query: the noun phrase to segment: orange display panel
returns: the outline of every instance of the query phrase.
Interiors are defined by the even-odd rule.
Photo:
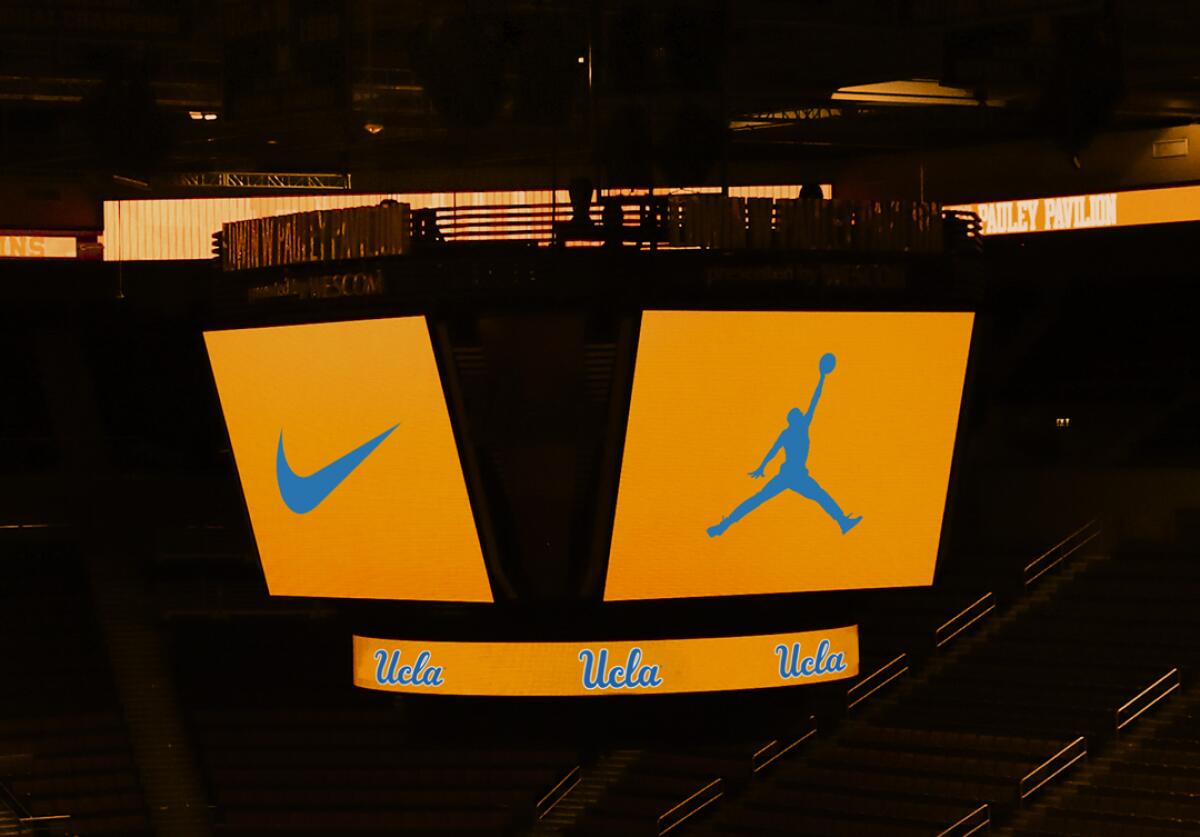
[[[605,591],[607,601],[929,585],[936,565],[974,316],[968,313],[863,312],[645,312],[642,320]]]
[[[530,696],[638,695],[768,688],[853,678],[860,670],[857,626],[823,630],[781,634],[709,638],[605,642],[451,642],[379,639],[353,636],[354,685],[362,688],[387,691],[449,695]]]
[[[205,340],[268,587],[272,595],[454,601],[493,601],[426,322],[422,316],[386,319],[206,332]]]
[[[1169,187],[1103,193],[985,202],[949,206],[945,208],[976,212],[980,217],[982,234],[988,235],[1023,234],[1200,221],[1200,186],[1173,186]]]

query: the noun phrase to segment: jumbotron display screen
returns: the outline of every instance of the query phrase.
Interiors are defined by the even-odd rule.
[[[205,340],[268,587],[271,595],[480,602],[493,599],[425,318],[397,318],[205,332]]]
[[[606,601],[931,585],[938,553],[974,318],[972,313],[888,312],[776,312],[656,311],[643,314],[623,456],[605,592]]]

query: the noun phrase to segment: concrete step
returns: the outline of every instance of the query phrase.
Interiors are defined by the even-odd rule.
[[[22,837],[22,831],[19,818],[12,811],[2,804],[0,804],[0,837]]]
[[[612,751],[600,759],[596,764],[581,770],[579,782],[542,818],[529,830],[530,837],[557,837],[572,826],[583,814],[601,803],[610,787],[618,781],[632,763],[641,757],[641,750],[622,749]]]

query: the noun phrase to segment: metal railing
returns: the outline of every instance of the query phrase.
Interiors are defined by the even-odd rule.
[[[938,833],[936,837],[969,837],[981,831],[990,829],[991,819],[990,804],[984,803],[942,831]]]
[[[949,250],[959,252],[980,253],[983,249],[982,221],[977,213],[973,211],[957,210],[943,210],[942,215]]]
[[[13,793],[6,781],[13,777],[28,776],[32,771],[33,755],[26,753],[0,755],[0,775],[5,781],[0,781],[0,808],[11,813],[11,819],[17,823],[17,834],[21,837],[64,837],[71,833],[71,815],[59,815],[33,816],[24,800]]]
[[[536,804],[535,809],[537,817],[540,820],[550,813],[562,800],[572,790],[579,784],[581,769],[578,765],[573,768],[548,791]]]
[[[1101,531],[1097,520],[1092,519],[1033,560],[1023,568],[1023,584],[1027,588],[1074,553],[1099,536]]]
[[[724,795],[723,784],[723,779],[717,778],[707,784],[659,816],[657,822],[659,837],[668,833],[718,800]]]
[[[996,606],[994,593],[988,592],[956,614],[934,630],[935,647],[941,648],[994,610]]]
[[[798,746],[802,744],[817,733],[817,721],[815,715],[810,715],[807,729],[796,738],[785,744],[779,739],[769,741],[752,754],[751,761],[752,773],[757,774]]]
[[[420,246],[489,241],[563,246],[634,245],[644,249],[663,248],[848,252],[941,253],[980,240],[978,219],[964,219],[961,212],[942,210],[935,204],[906,201],[866,201],[745,198],[702,194],[677,196],[649,195],[605,196],[576,210],[569,204],[464,205],[418,209],[412,213],[412,240]]]
[[[28,819],[31,815],[24,802],[17,797],[8,786],[7,781],[0,781],[0,807],[10,812],[15,819],[21,820]],[[9,777],[27,772],[18,769],[33,757],[21,753],[20,755],[3,757],[4,777]]]
[[[847,710],[852,709],[885,687],[890,683],[908,671],[907,654],[901,653],[900,655],[886,663],[882,666],[856,683],[847,690]]]
[[[660,196],[613,196],[588,205],[581,216],[569,204],[553,203],[496,205],[462,205],[419,209],[413,212],[413,241],[421,245],[473,242],[520,242],[537,245],[634,244],[654,250],[667,240],[666,212],[667,198]]]
[[[19,818],[21,837],[72,837],[73,833],[72,824],[72,819],[70,815],[48,815],[46,816],[31,816]]]
[[[1114,721],[1115,731],[1119,732],[1152,707],[1181,687],[1181,678],[1178,668],[1174,668],[1163,675],[1121,706],[1114,711]]]
[[[1024,800],[1082,759],[1087,756],[1087,743],[1085,738],[1080,736],[1021,778],[1019,785],[1020,800]]]

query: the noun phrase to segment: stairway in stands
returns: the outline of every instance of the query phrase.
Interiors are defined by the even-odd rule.
[[[205,837],[213,832],[207,797],[180,711],[168,661],[168,653],[156,623],[152,620],[140,581],[126,563],[94,557],[89,561],[93,595],[115,680],[121,696],[131,746],[138,767],[140,783],[148,801],[150,821],[155,833],[172,837]]]
[[[1126,834],[1193,833],[1200,825],[1192,795],[1199,787],[1200,766],[1193,754],[1200,741],[1200,722],[1192,719],[1190,702],[1182,714],[1138,718],[1139,707],[1200,664],[1200,614],[1191,606],[1200,590],[1200,567],[1191,557],[1142,548],[1087,560],[996,620],[987,629],[856,719],[851,716],[833,736],[820,737],[799,756],[781,761],[767,782],[755,782],[734,804],[723,806],[694,833],[745,835],[790,834],[898,835],[970,833],[972,812],[982,822],[1021,824],[1017,834]],[[1153,745],[1116,737],[1118,725],[1164,729]],[[1113,770],[1088,774],[1081,769],[1085,752]],[[1119,813],[1127,821],[1104,824]]]
[[[1200,832],[1200,687],[1193,682],[1200,667],[1200,616],[1193,605],[1200,590],[1200,572],[1191,549],[1165,550],[1142,547],[1128,550],[1112,568],[1109,590],[1091,590],[1091,595],[1113,604],[1109,621],[1091,626],[1097,643],[1103,643],[1114,660],[1134,654],[1168,670],[1137,695],[1113,721],[1123,728],[1089,753],[1089,765],[1020,814],[1002,834],[1023,837],[1039,835],[1138,835],[1161,837]]]
[[[1200,741],[1200,696],[1194,687],[1189,694],[1168,694],[1130,734],[1116,739],[1099,754],[1090,755],[1088,765],[1016,817],[1009,827],[997,832],[1006,837],[1041,837],[1045,835],[1145,835],[1151,837],[1200,832],[1200,765],[1196,756]]]
[[[69,828],[74,833],[135,835],[149,832],[148,815],[109,661],[101,640],[84,569],[76,549],[63,546],[6,542],[0,550],[7,584],[0,592],[0,648],[8,671],[22,675],[0,677],[0,780],[33,817],[70,816]]]
[[[1049,605],[1082,574],[1105,559],[1101,553],[1088,552],[1042,580],[1037,587],[979,629],[868,705],[852,708],[832,734],[815,737],[801,752],[783,759],[742,794],[686,833],[713,835],[823,834],[913,837],[983,828],[998,811],[1014,810],[1041,765],[1076,761],[1085,752],[1069,729],[1026,734],[1020,728],[993,728],[970,717],[980,703],[978,695],[963,695],[953,700],[942,700],[940,695],[968,677],[980,656],[1032,614]],[[937,704],[938,712],[923,714],[911,708]]]
[[[16,814],[6,806],[0,803],[0,837],[20,837],[21,831],[20,821]]]
[[[538,821],[530,833],[531,837],[550,837],[568,832],[584,812],[598,805],[610,789],[628,770],[630,765],[641,756],[642,751],[634,749],[616,749],[601,758],[594,765],[581,769],[579,781],[549,812]]]

